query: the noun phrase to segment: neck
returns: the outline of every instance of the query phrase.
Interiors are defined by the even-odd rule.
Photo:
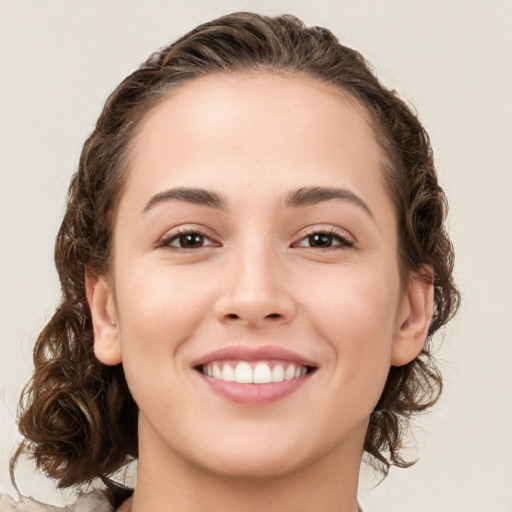
[[[148,510],[155,512],[205,512],[228,512],[242,510],[246,512],[303,512],[317,510],[324,512],[357,512],[357,492],[359,469],[366,425],[362,425],[358,440],[352,439],[336,447],[323,457],[291,472],[263,477],[237,477],[214,474],[167,451],[157,443],[149,442],[145,435],[140,435],[140,443],[137,484],[131,505],[131,512],[141,512]]]

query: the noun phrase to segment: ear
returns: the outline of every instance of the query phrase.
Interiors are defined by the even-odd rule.
[[[401,366],[407,364],[417,357],[423,347],[427,336],[433,309],[433,275],[431,267],[423,268],[421,275],[411,276],[407,292],[403,297],[399,319],[399,328],[393,346],[391,360],[392,366]]]
[[[86,293],[93,323],[94,345],[94,352],[97,359],[105,365],[116,365],[120,363],[122,359],[119,338],[119,329],[117,323],[117,318],[115,308],[114,295],[105,277],[97,275],[87,272],[85,277]]]

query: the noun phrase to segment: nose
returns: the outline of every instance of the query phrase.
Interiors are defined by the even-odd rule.
[[[243,325],[249,327],[255,328],[288,323],[296,316],[296,304],[291,291],[290,280],[287,276],[282,259],[268,248],[264,249],[252,246],[236,252],[226,265],[225,283],[223,291],[218,298],[215,305],[215,315],[220,322]]]

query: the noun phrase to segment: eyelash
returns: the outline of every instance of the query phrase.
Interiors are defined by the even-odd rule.
[[[213,241],[209,236],[199,230],[189,229],[179,229],[161,239],[157,244],[157,248],[162,248],[167,247],[176,250],[183,250],[188,252],[195,251],[211,246],[220,246],[217,242]],[[297,242],[291,245],[294,247],[303,247],[311,249],[316,249],[324,252],[336,250],[341,250],[354,247],[355,243],[349,240],[333,229],[316,229],[305,235]],[[297,245],[301,242],[316,235],[321,235],[329,237],[338,242],[338,244],[327,247],[312,247]],[[210,241],[211,243],[207,245],[202,245],[199,247],[188,247],[173,246],[172,242],[176,241],[185,236],[197,236]]]
[[[321,235],[325,236],[332,237],[333,241],[336,240],[338,244],[323,248],[321,247],[307,247],[305,248],[317,249],[323,251],[341,250],[354,247],[354,242],[349,240],[334,229],[315,229],[301,238],[299,241],[300,242],[316,235]],[[306,247],[304,246],[298,246],[301,247]]]
[[[193,251],[201,249],[205,247],[212,246],[218,246],[218,244],[212,240],[209,236],[202,232],[198,230],[190,229],[179,229],[161,239],[157,244],[157,248],[168,247],[178,250]],[[199,247],[185,248],[187,247],[171,246],[172,242],[178,240],[182,237],[189,236],[194,236],[194,235],[198,236],[204,239],[210,240],[212,243],[205,246],[203,245]]]

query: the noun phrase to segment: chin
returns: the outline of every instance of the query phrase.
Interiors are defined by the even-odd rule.
[[[312,465],[319,459],[335,451],[341,439],[330,439],[315,437],[310,431],[276,428],[271,428],[267,425],[256,429],[248,428],[246,433],[236,435],[232,432],[217,438],[216,442],[206,445],[198,444],[194,449],[195,465],[200,466],[209,474],[228,479],[250,479],[259,480],[280,478],[302,470]]]
[[[242,453],[225,453],[221,454],[217,453],[211,455],[206,462],[203,458],[200,462],[199,465],[202,470],[212,475],[226,479],[238,479],[255,480],[276,479],[295,472],[308,465],[306,461],[302,461],[284,455],[278,451],[274,452],[270,451],[255,450],[252,452],[246,450]]]

